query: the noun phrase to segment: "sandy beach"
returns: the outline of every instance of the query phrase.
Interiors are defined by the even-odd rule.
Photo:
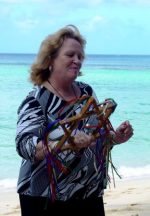
[[[115,189],[113,185],[105,191],[104,202],[105,204],[106,216],[150,216],[150,179],[138,179],[134,180],[123,180],[116,182],[116,186]]]
[[[105,206],[106,216],[150,216],[150,179],[137,179],[135,180],[121,180],[116,182],[116,186],[115,189],[112,183],[105,191],[104,200]],[[3,216],[9,215],[12,216],[20,216],[20,212],[18,196],[15,189],[7,190],[1,189],[0,210],[0,215]]]

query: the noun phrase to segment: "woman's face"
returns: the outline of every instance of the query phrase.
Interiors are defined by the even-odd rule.
[[[69,79],[73,81],[74,80],[75,80],[79,73],[80,69],[82,65],[84,53],[83,54],[83,50],[80,44],[77,40],[69,38],[66,38],[63,43],[58,53],[57,57],[53,60],[51,65],[52,69],[51,77],[52,76],[53,76],[61,78],[69,81]]]

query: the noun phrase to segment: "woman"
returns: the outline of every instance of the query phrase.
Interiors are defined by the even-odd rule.
[[[46,157],[47,153],[46,147],[43,143],[45,131],[47,126],[59,118],[69,117],[75,115],[81,111],[82,106],[82,102],[76,106],[70,106],[69,101],[76,100],[84,95],[92,96],[96,98],[95,94],[92,88],[87,84],[75,81],[79,74],[84,58],[84,50],[86,41],[75,26],[66,26],[55,33],[47,37],[42,43],[35,62],[31,68],[30,78],[34,85],[33,89],[21,104],[18,110],[18,118],[16,144],[18,153],[23,159],[20,170],[18,182],[18,190],[20,201],[22,216],[29,216],[34,215],[39,216],[59,214],[64,215],[90,215],[89,211],[95,216],[104,216],[103,191],[105,187],[106,176],[97,165],[95,169],[95,156],[94,151],[96,142],[90,134],[85,133],[81,126],[78,126],[77,133],[74,134],[74,144],[79,151],[68,150],[59,152],[59,157],[69,165],[69,170],[68,174],[58,173],[56,175],[58,191],[57,189],[55,200],[52,200],[53,196],[50,189],[50,178],[48,170]],[[113,139],[111,144],[115,143],[119,144],[127,141],[133,134],[133,129],[129,122],[125,121],[118,127],[113,135]],[[59,127],[54,130],[49,135],[48,147],[51,151],[57,143],[56,139],[62,135],[62,131]]]

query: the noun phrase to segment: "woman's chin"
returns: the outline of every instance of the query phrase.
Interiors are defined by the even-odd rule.
[[[79,71],[73,70],[74,71],[70,71],[70,75],[75,78],[77,78],[77,77],[79,73]]]

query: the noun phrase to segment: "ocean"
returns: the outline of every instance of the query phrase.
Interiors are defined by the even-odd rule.
[[[89,83],[95,91],[100,102],[107,98],[113,98],[118,104],[115,112],[111,115],[110,120],[115,129],[122,122],[126,120],[130,121],[134,129],[134,135],[129,141],[123,144],[115,146],[112,151],[112,155],[113,163],[124,180],[125,178],[135,178],[150,177],[150,95],[150,56],[130,55],[87,55],[81,71],[82,71],[83,75],[77,79]],[[17,179],[21,160],[16,151],[15,144],[15,139],[17,116],[17,109],[21,102],[32,88],[32,84],[28,81],[30,66],[35,58],[35,54],[0,54],[0,93],[1,97],[0,114],[0,141],[0,188],[8,189],[16,186]]]

